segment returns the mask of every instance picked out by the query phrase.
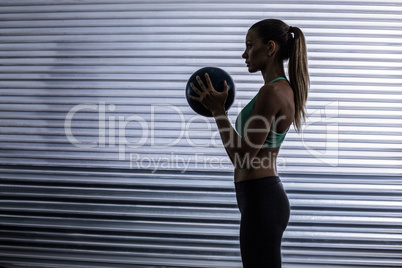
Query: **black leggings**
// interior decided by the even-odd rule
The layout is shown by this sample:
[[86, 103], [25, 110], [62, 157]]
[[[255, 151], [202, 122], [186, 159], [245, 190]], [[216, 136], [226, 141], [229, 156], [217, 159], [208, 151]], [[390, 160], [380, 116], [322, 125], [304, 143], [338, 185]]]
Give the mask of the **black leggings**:
[[241, 255], [244, 268], [277, 268], [281, 267], [281, 242], [283, 233], [287, 226], [290, 214], [290, 208], [287, 196], [279, 177], [277, 176], [264, 177], [266, 178], [241, 181], [235, 183], [236, 194], [238, 206], [241, 214], [240, 235], [240, 243]]

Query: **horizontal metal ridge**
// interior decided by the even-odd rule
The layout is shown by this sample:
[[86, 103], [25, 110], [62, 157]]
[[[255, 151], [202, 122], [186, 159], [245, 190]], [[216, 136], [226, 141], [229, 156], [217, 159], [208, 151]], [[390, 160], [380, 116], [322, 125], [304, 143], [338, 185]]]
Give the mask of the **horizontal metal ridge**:
[[[126, 267], [120, 265], [128, 265], [127, 267], [133, 267], [133, 265], [142, 265], [138, 267], [141, 267], [148, 265], [155, 267], [166, 267], [166, 265], [173, 265], [173, 267], [217, 267], [226, 267], [230, 268], [237, 267], [242, 267], [238, 256], [235, 261], [225, 260], [225, 258], [221, 256], [217, 260], [212, 256], [202, 259], [198, 254], [183, 256], [176, 256], [173, 254], [154, 254], [154, 256], [143, 256], [129, 252], [123, 252], [123, 254], [115, 253], [107, 251], [86, 251], [74, 253], [69, 253], [64, 251], [57, 251], [53, 249], [48, 251], [44, 247], [41, 251], [40, 248], [34, 249], [27, 247], [20, 246], [18, 247], [8, 247], [15, 250], [9, 250], [4, 253], [0, 252], [0, 256], [18, 258], [21, 263], [21, 259], [30, 259], [32, 264], [36, 263], [31, 260], [35, 260], [39, 264], [46, 265], [47, 262], [54, 261], [60, 261], [60, 263], [51, 264], [47, 267], [60, 267], [64, 262], [77, 263], [74, 265], [87, 265], [99, 267], [110, 267], [110, 265], [118, 265], [121, 267]], [[104, 254], [108, 252], [109, 252], [106, 258]]]
[[[150, 207], [146, 213], [137, 208], [137, 205], [116, 205], [86, 204], [63, 202], [40, 202], [36, 201], [24, 202], [18, 202], [2, 201], [0, 208], [1, 212], [6, 214], [25, 215], [33, 215], [53, 217], [62, 217], [62, 215], [78, 218], [89, 218], [98, 219], [102, 217], [106, 219], [146, 220], [165, 221], [176, 221], [181, 223], [186, 221], [203, 223], [207, 224], [212, 223], [226, 223], [231, 224], [238, 223], [240, 216], [233, 203], [226, 209], [220, 208], [225, 206], [221, 204], [216, 204], [216, 211], [202, 207], [200, 209], [199, 204], [192, 202], [192, 206], [181, 203], [177, 205], [171, 202], [165, 202], [172, 206], [178, 206], [175, 212], [171, 212], [167, 207], [165, 210], [158, 210]], [[374, 228], [374, 227], [390, 229], [394, 230], [402, 225], [400, 218], [399, 207], [395, 207], [390, 212], [383, 208], [373, 208], [366, 212], [359, 212], [358, 207], [342, 210], [317, 204], [317, 208], [326, 209], [325, 212], [311, 210], [311, 206], [307, 208], [297, 206], [297, 202], [292, 202], [292, 207], [293, 213], [291, 217], [293, 223], [301, 225], [315, 224], [317, 226], [332, 226], [343, 225], [352, 227], [357, 226], [367, 228]], [[141, 201], [150, 206], [146, 201]], [[204, 207], [210, 207], [207, 203]], [[181, 206], [185, 207], [185, 209], [179, 207]], [[213, 213], [221, 213], [217, 215]]]
[[[90, 10], [97, 11], [124, 11], [131, 10], [152, 12], [156, 10], [175, 11], [186, 11], [195, 9], [200, 11], [221, 9], [225, 7], [227, 11], [240, 10], [255, 10], [259, 11], [266, 8], [279, 9], [283, 9], [283, 4], [274, 2], [270, 3], [262, 4], [263, 2], [246, 3], [236, 2], [237, 1], [215, 3], [212, 7], [201, 3], [181, 1], [183, 3], [167, 3], [163, 1], [159, 1], [156, 7], [154, 3], [140, 2], [142, 1], [132, 2], [128, 2], [120, 1], [113, 4], [104, 4], [100, 2], [98, 4], [76, 3], [76, 5], [69, 5], [66, 3], [60, 3], [56, 5], [46, 5], [34, 4], [28, 5], [30, 10], [26, 10], [26, 6], [12, 5], [4, 5], [3, 13], [16, 13], [21, 10], [24, 13], [49, 12], [70, 12], [74, 11], [79, 12]], [[311, 10], [334, 9], [342, 9], [346, 11], [374, 11], [378, 12], [383, 11], [395, 11], [402, 10], [399, 6], [391, 4], [395, 1], [373, 2], [368, 1], [363, 3], [355, 0], [346, 4], [341, 1], [336, 3], [321, 1], [322, 6], [312, 3], [317, 3], [317, 1], [308, 1], [302, 3], [295, 1], [282, 1], [285, 3], [292, 3], [295, 9], [307, 9]], [[353, 2], [353, 5], [348, 4]]]
[[[312, 251], [307, 259], [304, 255], [294, 255], [288, 256], [284, 254], [286, 258], [285, 265], [293, 263], [302, 264], [310, 264], [313, 268], [315, 264], [318, 267], [323, 267], [319, 265], [331, 264], [335, 265], [340, 263], [346, 263], [343, 267], [360, 267], [358, 265], [366, 265], [364, 267], [379, 267], [383, 268], [388, 267], [398, 267], [401, 263], [399, 259], [375, 257], [369, 257], [365, 256], [360, 258], [356, 257], [332, 256], [314, 256], [313, 251]], [[238, 262], [227, 262], [215, 260], [205, 263], [205, 260], [196, 261], [197, 255], [193, 256], [194, 260], [192, 261], [181, 258], [177, 259], [167, 256], [160, 259], [156, 257], [149, 258], [149, 259], [136, 256], [130, 257], [120, 256], [118, 255], [114, 258], [108, 259], [110, 263], [121, 264], [123, 265], [129, 263], [132, 265], [137, 263], [135, 260], [139, 261], [138, 264], [146, 265], [147, 264], [155, 266], [159, 265], [163, 266], [168, 265], [174, 265], [174, 267], [182, 267], [182, 265], [192, 265], [189, 267], [216, 267], [215, 265], [219, 265], [218, 267], [241, 267]], [[17, 247], [19, 253], [10, 252], [8, 256], [23, 258], [30, 258], [35, 259], [43, 257], [37, 250], [35, 251], [29, 248]], [[95, 259], [89, 252], [81, 255], [78, 254], [70, 256], [72, 261], [89, 261], [93, 263], [99, 262], [98, 266], [103, 264], [101, 263], [107, 260], [99, 256]], [[55, 254], [51, 255], [48, 252], [48, 259], [56, 260], [61, 258]]]
[[[117, 244], [112, 244], [108, 237], [101, 239], [93, 239], [92, 237], [84, 236], [87, 242], [83, 243], [79, 241], [74, 241], [73, 237], [71, 242], [67, 237], [61, 237], [62, 241], [65, 241], [64, 248], [74, 247], [83, 251], [89, 247], [93, 250], [102, 251], [108, 244], [114, 246], [114, 252], [124, 252], [124, 250], [137, 250], [141, 248], [147, 248], [147, 251], [139, 250], [139, 252], [133, 252], [133, 255], [139, 255], [143, 253], [161, 250], [161, 254], [168, 252], [162, 252], [170, 247], [175, 247], [175, 251], [170, 252], [176, 255], [183, 251], [189, 254], [199, 252], [199, 258], [214, 255], [214, 253], [221, 253], [228, 257], [233, 256], [238, 249], [238, 245], [234, 242], [227, 242], [222, 240], [216, 241], [210, 240], [210, 246], [207, 242], [204, 246], [201, 239], [199, 243], [196, 243], [197, 247], [191, 246], [190, 241], [177, 241], [170, 245], [168, 244], [169, 238], [163, 241], [154, 241], [155, 244], [150, 244], [145, 240], [126, 239], [118, 238]], [[306, 248], [297, 252], [298, 255], [308, 255], [315, 251], [315, 256], [326, 256], [331, 255], [334, 257], [338, 256], [347, 257], [366, 257], [389, 258], [398, 258], [398, 250], [382, 250], [379, 252], [367, 252], [351, 249], [347, 243], [338, 244], [338, 252], [336, 252], [334, 246], [327, 248], [323, 247], [315, 248]], [[32, 234], [37, 238], [36, 242], [40, 245], [54, 244], [56, 249], [61, 241], [57, 241], [57, 237], [42, 238], [37, 234]], [[25, 239], [13, 238], [11, 234], [10, 236], [0, 239], [1, 242], [13, 245], [23, 244], [28, 245], [31, 243]], [[296, 251], [292, 249], [293, 244], [288, 242], [284, 242], [284, 255], [289, 255]], [[174, 245], [176, 242], [185, 247]]]
[[[196, 171], [179, 172], [174, 170], [158, 171], [154, 172], [144, 169], [134, 169], [130, 170], [124, 169], [96, 168], [77, 168], [73, 169], [61, 166], [50, 167], [23, 165], [8, 165], [0, 164], [0, 176], [13, 179], [35, 182], [39, 180], [56, 181], [54, 182], [73, 180], [76, 182], [97, 181], [102, 184], [131, 184], [144, 183], [154, 185], [168, 185], [183, 184], [196, 185], [199, 187], [213, 187], [217, 184], [233, 187], [233, 171], [227, 172], [221, 172], [217, 170], [200, 173]], [[293, 174], [279, 171], [283, 180], [292, 180], [309, 183], [314, 182], [337, 182], [367, 184], [374, 184], [401, 185], [400, 176], [385, 174], [368, 176], [364, 174], [337, 174], [301, 173]], [[208, 184], [203, 183], [208, 180]]]

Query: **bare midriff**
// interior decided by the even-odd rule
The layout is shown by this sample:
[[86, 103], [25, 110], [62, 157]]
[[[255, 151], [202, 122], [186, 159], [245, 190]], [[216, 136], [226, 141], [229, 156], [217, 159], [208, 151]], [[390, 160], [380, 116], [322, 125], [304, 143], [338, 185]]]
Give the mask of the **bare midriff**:
[[254, 157], [250, 164], [243, 168], [235, 167], [234, 174], [234, 181], [237, 182], [248, 180], [258, 179], [271, 176], [278, 176], [277, 169], [277, 156], [279, 151], [279, 147], [275, 148], [264, 148], [259, 151], [256, 157]]

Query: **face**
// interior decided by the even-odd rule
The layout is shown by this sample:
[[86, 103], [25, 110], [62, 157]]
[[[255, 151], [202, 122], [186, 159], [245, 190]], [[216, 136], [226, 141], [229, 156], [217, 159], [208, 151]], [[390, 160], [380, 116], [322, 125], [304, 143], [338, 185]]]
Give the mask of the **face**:
[[260, 71], [266, 67], [268, 58], [266, 47], [268, 46], [264, 45], [254, 29], [250, 29], [247, 34], [246, 39], [246, 47], [245, 51], [242, 56], [245, 59], [249, 72], [253, 73], [254, 72]]

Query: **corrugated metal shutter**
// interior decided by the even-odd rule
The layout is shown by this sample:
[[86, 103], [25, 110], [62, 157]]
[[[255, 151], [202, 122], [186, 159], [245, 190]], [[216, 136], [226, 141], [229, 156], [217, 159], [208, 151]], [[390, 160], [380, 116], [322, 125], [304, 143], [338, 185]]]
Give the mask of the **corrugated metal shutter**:
[[292, 205], [291, 221], [284, 238], [284, 267], [402, 267], [401, 246], [402, 101], [401, 76], [402, 6], [400, 1], [247, 1], [201, 1], [121, 1], [111, 4], [107, 1], [20, 1], [2, 0], [0, 12], [0, 128], [1, 201], [0, 206], [0, 266], [77, 267], [240, 267], [238, 236], [239, 215], [236, 207], [231, 167], [220, 143], [213, 121], [193, 114], [184, 97], [184, 86], [192, 72], [207, 65], [222, 67], [232, 75], [237, 87], [236, 101], [229, 114], [233, 120], [241, 108], [256, 92], [262, 82], [260, 76], [248, 74], [241, 57], [247, 28], [258, 19], [273, 17], [303, 29], [307, 37], [312, 86], [308, 104], [309, 120], [301, 135], [290, 131], [281, 150], [279, 168]]

